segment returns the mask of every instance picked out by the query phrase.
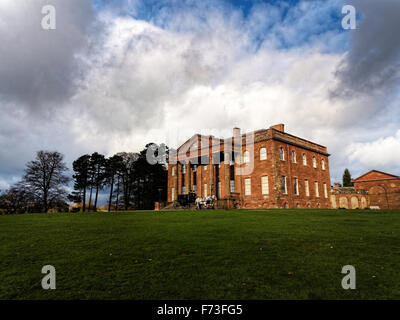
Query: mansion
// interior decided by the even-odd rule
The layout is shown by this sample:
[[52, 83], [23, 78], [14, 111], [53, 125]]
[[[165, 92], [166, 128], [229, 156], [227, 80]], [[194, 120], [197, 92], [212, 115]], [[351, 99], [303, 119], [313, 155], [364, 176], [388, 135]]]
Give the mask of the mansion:
[[197, 197], [217, 196], [217, 208], [331, 208], [330, 193], [331, 186], [330, 179], [328, 153], [327, 148], [318, 144], [298, 137], [285, 132], [283, 123], [268, 128], [242, 134], [239, 128], [234, 128], [232, 137], [224, 139], [196, 134], [188, 140], [171, 155], [168, 167], [168, 203], [175, 202], [180, 194], [196, 193]]

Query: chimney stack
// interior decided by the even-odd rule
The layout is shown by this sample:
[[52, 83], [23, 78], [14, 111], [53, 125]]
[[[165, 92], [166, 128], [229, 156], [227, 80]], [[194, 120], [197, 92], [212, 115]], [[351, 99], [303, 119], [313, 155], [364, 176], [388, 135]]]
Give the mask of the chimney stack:
[[241, 132], [240, 128], [236, 127], [234, 127], [233, 130], [233, 137], [239, 137], [241, 136]]
[[284, 132], [284, 124], [277, 124], [272, 126], [271, 125], [270, 129], [274, 129], [278, 131]]

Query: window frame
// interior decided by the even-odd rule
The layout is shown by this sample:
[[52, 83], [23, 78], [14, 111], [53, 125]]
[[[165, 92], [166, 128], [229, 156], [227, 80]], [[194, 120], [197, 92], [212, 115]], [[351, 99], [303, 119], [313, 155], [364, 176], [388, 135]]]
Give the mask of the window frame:
[[265, 147], [261, 147], [259, 151], [260, 155], [260, 161], [268, 160], [267, 159], [267, 148]]
[[244, 181], [245, 186], [244, 195], [247, 196], [251, 196], [251, 178], [245, 178]]
[[[269, 193], [269, 179], [268, 175], [263, 175], [265, 176], [261, 176], [261, 194], [264, 195], [268, 195]], [[265, 181], [262, 180], [265, 179]], [[265, 186], [265, 190], [264, 188]]]

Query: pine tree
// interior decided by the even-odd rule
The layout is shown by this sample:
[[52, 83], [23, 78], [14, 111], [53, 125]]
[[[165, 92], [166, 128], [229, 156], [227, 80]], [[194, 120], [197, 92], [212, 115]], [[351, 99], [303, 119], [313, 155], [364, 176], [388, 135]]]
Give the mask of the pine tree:
[[353, 185], [351, 175], [348, 169], [346, 168], [343, 175], [343, 187], [352, 187]]

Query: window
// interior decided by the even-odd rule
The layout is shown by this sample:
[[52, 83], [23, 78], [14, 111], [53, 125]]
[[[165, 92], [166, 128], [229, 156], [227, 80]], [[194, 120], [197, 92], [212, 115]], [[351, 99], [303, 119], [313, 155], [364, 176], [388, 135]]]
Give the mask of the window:
[[175, 167], [172, 167], [171, 170], [171, 176], [174, 176], [175, 174]]
[[204, 189], [203, 194], [204, 192], [204, 197], [207, 197], [207, 184], [204, 184]]
[[302, 158], [303, 160], [303, 165], [306, 166], [307, 164], [307, 159], [306, 154], [303, 154]]
[[251, 195], [251, 178], [247, 178], [243, 180], [245, 180], [245, 194], [246, 196]]
[[183, 164], [182, 167], [182, 174], [185, 174], [186, 172], [186, 164]]
[[204, 171], [207, 171], [207, 166], [208, 168], [207, 164], [205, 167], [204, 165]]
[[193, 168], [193, 172], [197, 172], [197, 165], [194, 165]]
[[287, 193], [286, 177], [285, 176], [282, 176], [281, 180], [282, 186], [282, 192], [283, 194], [287, 194]]
[[181, 191], [182, 189], [182, 194], [186, 194], [185, 190], [186, 192], [185, 186], [182, 186]]
[[294, 163], [298, 162], [296, 160], [296, 155], [295, 151], [292, 151], [291, 155], [292, 153], [292, 162]]
[[309, 190], [309, 181], [307, 180], [305, 180], [305, 192], [307, 197], [311, 196], [310, 195]]
[[265, 195], [265, 194], [269, 194], [269, 185], [268, 176], [262, 176], [261, 179], [262, 194]]
[[318, 182], [315, 182], [315, 196], [318, 197], [319, 197], [319, 189]]
[[322, 170], [325, 170], [325, 162], [322, 158], [321, 163]]
[[219, 200], [221, 197], [221, 182], [218, 182], [218, 192], [217, 192]]
[[280, 160], [285, 160], [285, 156], [283, 147], [280, 147]]
[[314, 156], [312, 160], [313, 162], [313, 167], [316, 168], [317, 168], [317, 162], [315, 157]]
[[243, 155], [243, 162], [245, 163], [249, 163], [250, 161], [250, 152], [246, 150]]
[[197, 193], [197, 185], [193, 185], [193, 192], [196, 193]]
[[260, 160], [266, 160], [267, 158], [267, 149], [264, 147], [263, 146], [260, 150]]
[[298, 182], [298, 178], [294, 178], [293, 180], [294, 192], [295, 195], [299, 195], [299, 189]]
[[323, 184], [324, 190], [324, 197], [327, 198], [328, 198], [327, 184], [325, 183]]
[[234, 180], [230, 180], [230, 192], [233, 193], [235, 192], [235, 181]]
[[175, 188], [171, 188], [171, 201], [175, 201]]

